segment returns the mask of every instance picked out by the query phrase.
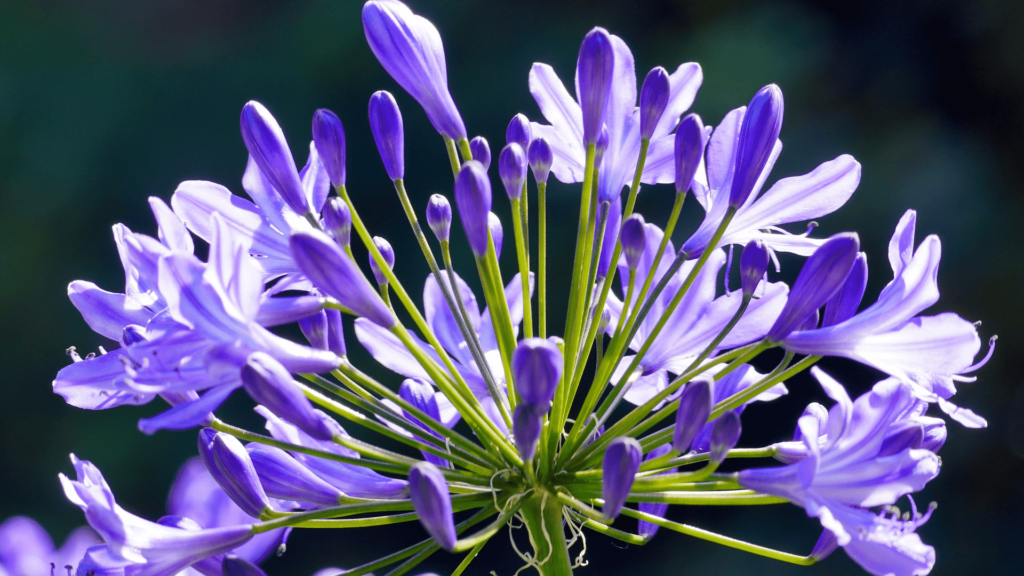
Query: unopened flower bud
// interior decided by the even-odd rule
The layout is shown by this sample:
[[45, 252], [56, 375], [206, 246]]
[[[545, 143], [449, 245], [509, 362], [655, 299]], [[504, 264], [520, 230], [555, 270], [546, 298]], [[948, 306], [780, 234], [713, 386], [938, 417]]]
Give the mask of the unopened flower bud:
[[530, 123], [527, 117], [523, 113], [518, 113], [513, 117], [508, 126], [506, 132], [506, 144], [517, 143], [525, 153], [532, 139], [532, 131]]
[[335, 240], [342, 248], [346, 247], [350, 244], [352, 224], [351, 212], [347, 203], [341, 197], [332, 197], [328, 201], [323, 211], [323, 216], [325, 229]]
[[408, 479], [408, 486], [413, 506], [421, 523], [438, 545], [449, 551], [453, 549], [457, 540], [448, 485], [441, 471], [434, 465], [427, 462], [419, 462], [411, 467]]
[[256, 101], [250, 101], [243, 107], [240, 123], [243, 140], [253, 160], [288, 206], [299, 215], [305, 215], [311, 212], [308, 199], [305, 193], [291, 152], [281, 127], [266, 108]]
[[562, 375], [563, 365], [562, 353], [555, 344], [546, 339], [538, 338], [528, 338], [519, 342], [512, 356], [512, 373], [520, 403], [529, 405], [541, 414], [545, 414], [549, 408]]
[[328, 350], [328, 321], [326, 311], [321, 310], [319, 313], [300, 319], [298, 322], [300, 329], [312, 347], [323, 350]]
[[404, 178], [404, 131], [401, 113], [394, 98], [388, 91], [378, 91], [371, 96], [369, 107], [369, 118], [371, 130], [384, 165], [390, 179], [394, 181]]
[[607, 102], [610, 96], [615, 61], [613, 43], [607, 30], [596, 26], [586, 36], [581, 45], [577, 65], [577, 82], [583, 121], [583, 141], [585, 146], [595, 144], [604, 121], [604, 114]]
[[[389, 270], [393, 269], [395, 261], [395, 256], [393, 248], [388, 241], [381, 237], [374, 237], [373, 241], [387, 265]], [[369, 264], [374, 277], [379, 285], [384, 285], [388, 283], [388, 279], [382, 271], [377, 262], [371, 253], [369, 261]]]
[[340, 357], [345, 357], [347, 353], [344, 337], [341, 310], [330, 308], [324, 310], [327, 320], [327, 350]]
[[246, 450], [237, 438], [205, 427], [199, 434], [198, 445], [200, 457], [209, 472], [231, 499], [247, 514], [258, 519], [264, 512], [271, 508], [269, 501]]
[[316, 475], [296, 459], [280, 448], [252, 442], [246, 448], [263, 488], [270, 497], [325, 506], [337, 505], [344, 496], [342, 492]]
[[646, 247], [646, 225], [643, 216], [638, 213], [633, 213], [623, 221], [620, 231], [620, 241], [627, 266], [631, 270], [636, 270]]
[[450, 230], [452, 218], [452, 211], [450, 203], [445, 196], [438, 194], [434, 194], [429, 199], [426, 211], [426, 218], [428, 225], [439, 242], [444, 242], [450, 240]]
[[495, 249], [496, 257], [500, 259], [501, 252], [503, 245], [503, 228], [500, 219], [492, 212], [488, 212], [488, 226]]
[[750, 296], [764, 277], [770, 260], [768, 249], [762, 240], [751, 240], [744, 248], [741, 256], [740, 263], [741, 288], [744, 296]]
[[525, 152], [518, 143], [512, 142], [504, 147], [500, 153], [498, 165], [499, 175], [510, 200], [518, 199], [521, 195], [527, 177], [527, 165]]
[[784, 107], [783, 94], [776, 84], [769, 84], [757, 92], [750, 102], [744, 115], [738, 138], [734, 172], [730, 192], [729, 205], [734, 208], [744, 205], [754, 189], [770, 157], [781, 130]]
[[481, 163], [485, 169], [489, 169], [491, 161], [491, 153], [488, 141], [482, 136], [478, 136], [469, 141], [469, 146], [472, 159]]
[[319, 156], [325, 167], [332, 184], [336, 187], [344, 186], [346, 179], [346, 144], [345, 133], [341, 121], [332, 111], [325, 109], [318, 109], [313, 116], [312, 128], [313, 138]]
[[543, 138], [536, 138], [530, 144], [528, 150], [528, 161], [535, 179], [538, 183], [542, 183], [546, 184], [553, 161], [553, 152], [547, 140]]
[[705, 130], [701, 118], [696, 114], [689, 114], [681, 120], [676, 132], [674, 143], [675, 181], [675, 187], [677, 194], [684, 194], [690, 189], [694, 177], [698, 169], [705, 146]]
[[865, 253], [862, 252], [858, 254], [850, 273], [844, 283], [836, 293], [826, 304], [822, 324], [822, 328], [843, 322], [855, 315], [866, 290], [868, 271]]
[[603, 463], [603, 482], [602, 491], [604, 502], [602, 511], [605, 516], [611, 518], [617, 517], [624, 506], [640, 467], [642, 456], [642, 449], [639, 442], [635, 438], [624, 436], [615, 438], [608, 446], [605, 453]]
[[640, 93], [640, 129], [641, 139], [648, 140], [652, 137], [655, 129], [662, 117], [667, 106], [670, 94], [670, 82], [669, 75], [665, 69], [659, 66], [651, 70], [644, 79]]
[[518, 404], [514, 410], [512, 430], [517, 449], [525, 462], [533, 459], [543, 426], [543, 412], [539, 413], [529, 404]]
[[692, 381], [685, 386], [680, 396], [672, 442], [673, 449], [680, 453], [685, 453], [689, 450], [694, 439], [707, 422], [713, 406], [712, 384], [706, 379], [700, 378]]
[[710, 458], [710, 462], [717, 465], [724, 461], [729, 451], [735, 446], [739, 439], [741, 432], [741, 426], [740, 417], [733, 411], [729, 411], [720, 416], [714, 424], [711, 433], [709, 446]]
[[472, 252], [478, 259], [486, 254], [488, 245], [488, 216], [492, 203], [492, 195], [490, 182], [485, 168], [478, 161], [472, 160], [463, 164], [456, 178], [455, 185], [455, 198], [461, 220]]
[[317, 414], [310, 402], [302, 392], [287, 370], [274, 358], [263, 352], [254, 352], [248, 358], [246, 364], [241, 370], [241, 378], [246, 391], [257, 403], [264, 406], [276, 415], [293, 424], [311, 436], [323, 440], [330, 440], [333, 436], [333, 432]]

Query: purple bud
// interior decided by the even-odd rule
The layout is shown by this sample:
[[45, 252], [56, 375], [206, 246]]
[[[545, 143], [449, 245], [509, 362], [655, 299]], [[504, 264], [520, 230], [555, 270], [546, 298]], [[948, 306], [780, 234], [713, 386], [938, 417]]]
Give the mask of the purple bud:
[[674, 141], [675, 179], [675, 189], [678, 194], [684, 194], [690, 189], [694, 177], [698, 169], [704, 149], [705, 142], [704, 135], [704, 126], [700, 117], [696, 114], [689, 114], [681, 120], [676, 132]]
[[327, 349], [340, 357], [347, 356], [346, 344], [345, 344], [341, 311], [336, 309], [329, 308], [324, 310], [327, 320]]
[[[399, 394], [402, 399], [439, 422], [441, 421], [440, 410], [436, 397], [436, 392], [432, 385], [417, 379], [406, 379], [400, 387]], [[429, 462], [441, 468], [452, 468], [451, 463], [447, 460], [436, 455], [423, 451], [423, 456]], [[404, 417], [424, 430], [428, 435], [438, 438], [437, 434], [428, 428], [424, 423], [407, 411], [403, 411]]]
[[250, 443], [246, 448], [264, 489], [270, 497], [325, 506], [337, 505], [344, 494], [338, 489], [317, 476], [285, 451], [275, 447], [257, 443]]
[[738, 138], [734, 172], [730, 193], [729, 205], [734, 208], [744, 205], [751, 194], [767, 163], [780, 133], [783, 119], [784, 105], [782, 93], [778, 85], [770, 84], [757, 92], [750, 102], [743, 118]]
[[207, 469], [230, 498], [247, 514], [258, 519], [262, 513], [271, 508], [269, 501], [247, 452], [239, 440], [232, 436], [206, 428], [200, 431], [198, 441], [199, 455]]
[[610, 518], [616, 518], [624, 506], [640, 466], [642, 455], [642, 449], [639, 443], [635, 438], [623, 436], [615, 438], [608, 446], [605, 453], [603, 463], [603, 515]]
[[651, 70], [644, 79], [640, 94], [640, 126], [641, 139], [649, 140], [652, 136], [656, 127], [661, 119], [667, 106], [670, 94], [670, 80], [669, 75], [665, 69], [659, 66]]
[[583, 137], [584, 145], [595, 144], [604, 121], [605, 109], [610, 96], [615, 58], [611, 37], [605, 29], [596, 26], [584, 38], [579, 53], [577, 67], [577, 83], [583, 120]]
[[539, 413], [531, 406], [527, 404], [520, 404], [516, 406], [513, 416], [512, 431], [517, 449], [525, 462], [531, 460], [534, 456], [543, 426], [543, 413]]
[[465, 138], [467, 134], [464, 123], [448, 89], [444, 48], [438, 31], [427, 19], [415, 14], [404, 3], [388, 0], [372, 0], [365, 3], [362, 14], [364, 31], [368, 44], [378, 60], [387, 71], [423, 108], [433, 126], [438, 132], [455, 140]]
[[240, 124], [243, 141], [251, 156], [261, 171], [289, 207], [302, 216], [311, 212], [293, 157], [282, 130], [278, 123], [263, 105], [255, 101], [250, 101], [242, 109]]
[[512, 372], [515, 384], [515, 388], [519, 395], [521, 403], [530, 405], [540, 414], [545, 414], [548, 410], [562, 375], [563, 365], [563, 357], [558, 347], [549, 340], [540, 338], [529, 338], [520, 341], [512, 355]]
[[488, 212], [488, 226], [495, 249], [496, 258], [500, 259], [503, 242], [503, 228], [500, 219], [492, 212]]
[[610, 137], [607, 125], [602, 125], [595, 144], [595, 152], [594, 163], [595, 171], [601, 167], [603, 161], [603, 157], [609, 145]]
[[847, 279], [836, 293], [826, 304], [822, 327], [826, 327], [843, 322], [855, 315], [866, 290], [868, 271], [865, 253], [861, 252], [857, 257]]
[[369, 118], [371, 130], [384, 165], [390, 179], [394, 181], [404, 178], [404, 133], [402, 116], [393, 96], [386, 91], [378, 91], [371, 96], [369, 107]]
[[447, 198], [439, 194], [435, 194], [430, 197], [426, 211], [426, 218], [428, 225], [440, 243], [450, 240], [450, 230], [452, 218], [452, 211], [451, 206]]
[[823, 530], [810, 555], [813, 558], [818, 561], [823, 560], [838, 548], [838, 542], [834, 534], [831, 530], [827, 528]]
[[222, 562], [222, 569], [224, 576], [267, 576], [266, 573], [254, 564], [233, 554], [225, 556]]
[[733, 411], [728, 411], [718, 418], [714, 424], [711, 433], [709, 446], [710, 458], [710, 462], [716, 465], [724, 461], [729, 451], [735, 446], [739, 439], [741, 432], [741, 426], [740, 417]]
[[144, 328], [137, 325], [126, 325], [122, 331], [122, 344], [127, 347], [137, 343], [145, 341], [146, 339], [144, 335]]
[[367, 319], [385, 328], [391, 328], [397, 322], [390, 309], [384, 303], [377, 291], [368, 281], [353, 261], [326, 235], [317, 231], [294, 232], [289, 241], [293, 256], [298, 267], [309, 280], [323, 293], [336, 299], [342, 306]]
[[530, 143], [528, 150], [528, 161], [535, 179], [539, 183], [546, 183], [548, 178], [553, 161], [553, 153], [549, 143], [543, 138], [537, 138]]
[[764, 277], [770, 260], [768, 249], [761, 240], [751, 240], [744, 248], [741, 256], [740, 265], [741, 285], [742, 293], [746, 296], [750, 296]]
[[485, 170], [489, 169], [491, 161], [491, 151], [487, 140], [481, 136], [476, 136], [469, 143], [470, 151], [473, 159], [478, 161], [484, 166]]
[[343, 248], [350, 244], [351, 232], [352, 224], [351, 213], [347, 203], [341, 197], [332, 197], [328, 201], [324, 209], [323, 214], [325, 229], [335, 240]]
[[530, 123], [527, 117], [523, 113], [518, 113], [513, 117], [508, 126], [506, 132], [506, 144], [517, 143], [525, 153], [532, 139], [532, 131]]
[[318, 313], [299, 320], [298, 323], [300, 329], [312, 347], [322, 350], [328, 350], [328, 323], [326, 311], [323, 310]]
[[423, 526], [433, 539], [443, 548], [450, 551], [454, 548], [457, 540], [450, 497], [446, 480], [438, 467], [427, 462], [420, 462], [412, 466], [408, 479], [408, 486], [413, 506]]
[[859, 239], [856, 233], [841, 233], [831, 237], [808, 258], [793, 285], [787, 302], [765, 339], [778, 343], [799, 327], [836, 293], [845, 281], [853, 267], [859, 248]]
[[499, 175], [510, 200], [518, 199], [521, 195], [527, 176], [527, 165], [525, 152], [517, 142], [511, 142], [502, 149], [499, 158], [498, 167]]
[[707, 422], [713, 406], [712, 384], [706, 379], [695, 379], [686, 385], [680, 397], [676, 417], [675, 429], [673, 433], [672, 445], [674, 449], [680, 453], [688, 452], [694, 439]]
[[631, 270], [636, 270], [642, 255], [646, 246], [646, 227], [644, 219], [642, 215], [638, 213], [633, 213], [623, 221], [620, 232], [620, 241], [627, 266]]
[[346, 179], [346, 142], [344, 128], [339, 118], [332, 111], [325, 109], [318, 109], [313, 116], [312, 128], [313, 138], [317, 152], [326, 169], [332, 184], [336, 187], [344, 186]]
[[[389, 270], [393, 269], [395, 261], [395, 256], [393, 248], [388, 241], [381, 237], [374, 237], [373, 241], [387, 265]], [[388, 280], [380, 268], [375, 258], [371, 254], [369, 260], [369, 264], [374, 277], [379, 285], [387, 284]]]
[[248, 358], [245, 366], [241, 367], [241, 378], [246, 391], [257, 403], [264, 406], [277, 416], [293, 424], [314, 438], [325, 440], [332, 440], [333, 432], [317, 414], [310, 402], [302, 392], [287, 370], [276, 360], [264, 352], [254, 352]]
[[463, 164], [456, 178], [455, 185], [455, 198], [465, 232], [473, 254], [478, 258], [485, 255], [488, 247], [488, 216], [492, 203], [492, 194], [491, 187], [486, 170], [479, 162], [472, 160]]

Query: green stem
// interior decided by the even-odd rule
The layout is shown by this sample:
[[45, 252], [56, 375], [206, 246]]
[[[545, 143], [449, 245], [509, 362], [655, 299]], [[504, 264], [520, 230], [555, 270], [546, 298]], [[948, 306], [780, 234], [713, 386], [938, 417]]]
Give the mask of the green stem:
[[538, 182], [538, 278], [538, 301], [539, 335], [542, 339], [547, 337], [547, 303], [546, 299], [547, 287], [547, 228], [546, 205], [546, 182]]
[[520, 198], [511, 199], [513, 223], [517, 258], [521, 278], [524, 318], [523, 322], [524, 328], [524, 337], [533, 338], [532, 305], [530, 295], [530, 274], [527, 249], [525, 244], [524, 227], [522, 216], [522, 202]]
[[608, 525], [586, 517], [574, 510], [569, 512], [582, 526], [604, 535], [630, 544], [639, 545], [644, 545], [649, 542], [648, 538], [609, 527]]
[[458, 152], [455, 142], [449, 136], [443, 136], [443, 137], [453, 173], [456, 177], [461, 167], [461, 162], [459, 161]]
[[542, 576], [572, 576], [571, 562], [562, 522], [562, 504], [552, 495], [545, 491], [541, 491], [524, 502], [522, 513], [534, 551], [532, 559], [536, 562], [535, 567]]
[[464, 558], [456, 569], [450, 576], [460, 576], [477, 556], [479, 552], [488, 541], [485, 540], [478, 543]]

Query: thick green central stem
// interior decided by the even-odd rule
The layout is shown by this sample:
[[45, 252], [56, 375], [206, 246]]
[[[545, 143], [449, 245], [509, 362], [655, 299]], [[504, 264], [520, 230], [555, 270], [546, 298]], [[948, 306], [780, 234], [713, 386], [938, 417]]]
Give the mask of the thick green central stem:
[[571, 562], [562, 521], [562, 504], [552, 495], [540, 489], [525, 502], [520, 510], [527, 527], [533, 551], [536, 569], [543, 576], [572, 576]]

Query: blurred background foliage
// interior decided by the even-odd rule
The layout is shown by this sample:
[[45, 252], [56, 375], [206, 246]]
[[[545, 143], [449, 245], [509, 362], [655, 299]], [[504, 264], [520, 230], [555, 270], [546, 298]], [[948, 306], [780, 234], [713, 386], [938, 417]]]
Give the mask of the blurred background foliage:
[[[124, 280], [109, 229], [117, 221], [145, 234], [155, 232], [145, 199], [153, 194], [167, 200], [182, 179], [208, 179], [239, 192], [246, 154], [238, 134], [238, 112], [249, 98], [266, 103], [281, 123], [303, 162], [312, 111], [329, 106], [345, 121], [349, 144], [349, 189], [373, 232], [391, 239], [398, 249], [397, 271], [415, 294], [426, 274], [369, 135], [365, 111], [369, 95], [379, 88], [393, 90], [406, 116], [409, 192], [421, 210], [431, 192], [450, 192], [451, 177], [443, 146], [414, 102], [386, 75], [364, 43], [357, 0], [264, 2], [151, 0], [147, 2], [34, 0], [0, 2], [0, 363], [4, 368], [0, 406], [0, 517], [31, 514], [60, 541], [83, 518], [60, 494], [55, 474], [69, 471], [69, 451], [96, 462], [107, 475], [123, 507], [153, 519], [163, 514], [167, 490], [182, 462], [196, 452], [194, 432], [163, 432], [149, 438], [136, 431], [135, 421], [160, 409], [153, 405], [94, 414], [68, 407], [48, 386], [73, 344], [83, 353], [109, 343], [91, 333], [66, 298], [65, 285], [79, 277], [116, 290]], [[525, 0], [493, 2], [409, 0], [412, 8], [435, 22], [446, 42], [451, 89], [472, 134], [483, 134], [499, 149], [508, 119], [518, 111], [539, 119], [525, 80], [532, 61], [549, 62], [564, 79], [571, 79], [580, 39], [592, 25], [603, 25], [632, 46], [639, 71], [697, 60], [706, 77], [694, 107], [710, 125], [771, 81], [786, 92], [785, 150], [771, 179], [803, 173], [843, 152], [853, 153], [864, 165], [861, 187], [844, 210], [821, 220], [819, 235], [857, 229], [872, 264], [869, 299], [890, 279], [884, 247], [903, 210], [918, 209], [918, 238], [937, 232], [944, 242], [940, 309], [983, 321], [981, 336], [1002, 335], [997, 355], [957, 397], [990, 420], [990, 428], [976, 432], [951, 424], [943, 474], [920, 496], [941, 506], [920, 534], [939, 551], [935, 574], [1019, 574], [1018, 545], [1024, 535], [1022, 483], [1024, 444], [1020, 286], [1024, 285], [1022, 204], [1024, 111], [1024, 4], [1010, 0], [947, 0], [828, 2]], [[841, 552], [810, 570], [783, 565], [664, 532], [643, 549], [590, 535], [585, 573], [684, 574], [688, 573], [861, 574]], [[322, 565], [353, 566], [422, 538], [422, 528], [411, 526], [294, 534], [287, 554], [265, 564], [271, 574], [308, 574]], [[677, 510], [674, 516], [757, 542], [805, 554], [818, 536], [817, 524], [792, 505], [755, 510]], [[823, 397], [808, 377], [791, 381], [791, 397], [746, 411], [744, 444], [752, 446], [784, 439], [807, 401]], [[511, 574], [520, 564], [500, 535], [469, 572]], [[878, 378], [872, 371], [828, 360], [824, 364], [859, 395]], [[639, 209], [663, 226], [672, 188], [646, 188]], [[552, 270], [566, 270], [573, 225], [552, 230]], [[553, 184], [551, 210], [555, 218], [575, 211], [577, 189]], [[222, 411], [227, 419], [258, 427], [247, 399], [237, 396]], [[566, 286], [555, 278], [553, 314], [559, 318]], [[453, 558], [441, 555], [425, 566], [441, 571], [455, 566]], [[365, 354], [354, 352], [356, 361], [387, 377]], [[680, 236], [700, 217], [692, 203]], [[469, 267], [468, 250], [458, 241], [457, 260]], [[497, 212], [507, 216], [507, 203], [496, 193]]]

